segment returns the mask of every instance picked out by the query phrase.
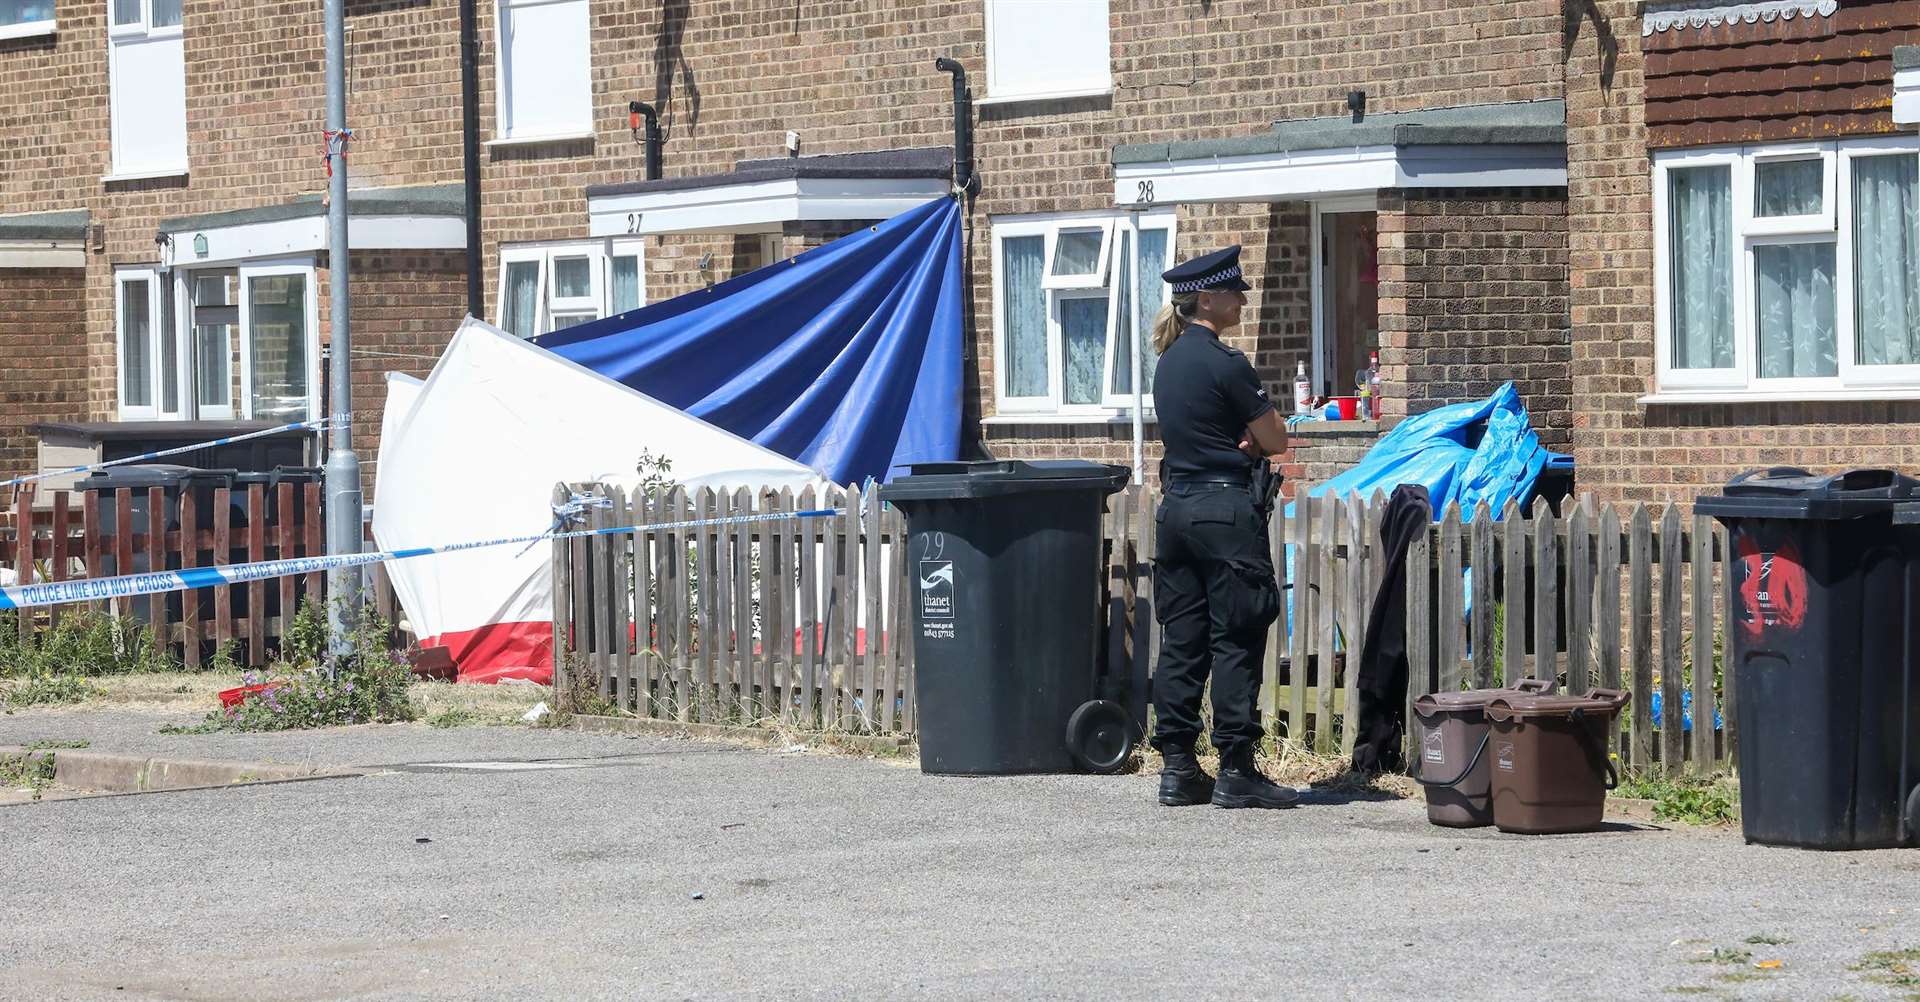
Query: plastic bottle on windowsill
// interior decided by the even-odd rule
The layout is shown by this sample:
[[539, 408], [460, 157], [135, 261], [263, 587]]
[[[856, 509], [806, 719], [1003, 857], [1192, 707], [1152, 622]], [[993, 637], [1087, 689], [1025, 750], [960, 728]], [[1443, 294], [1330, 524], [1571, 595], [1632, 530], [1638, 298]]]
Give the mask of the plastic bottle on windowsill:
[[1382, 407], [1380, 362], [1378, 352], [1371, 353], [1369, 366], [1367, 372], [1367, 397], [1368, 407], [1367, 420], [1376, 421], [1380, 420]]

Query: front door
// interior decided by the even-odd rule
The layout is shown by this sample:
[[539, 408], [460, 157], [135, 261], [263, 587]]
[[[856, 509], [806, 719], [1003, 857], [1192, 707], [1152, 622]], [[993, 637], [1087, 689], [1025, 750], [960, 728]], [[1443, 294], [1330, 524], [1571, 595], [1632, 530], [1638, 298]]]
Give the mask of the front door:
[[1376, 211], [1324, 211], [1319, 212], [1320, 247], [1320, 276], [1317, 315], [1318, 392], [1329, 395], [1356, 395], [1361, 374], [1379, 346], [1377, 222]]

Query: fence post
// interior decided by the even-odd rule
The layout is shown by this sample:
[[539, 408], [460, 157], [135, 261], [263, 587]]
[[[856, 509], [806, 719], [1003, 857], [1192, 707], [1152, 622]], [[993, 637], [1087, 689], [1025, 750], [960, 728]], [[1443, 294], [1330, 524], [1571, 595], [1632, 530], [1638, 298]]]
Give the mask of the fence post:
[[1550, 688], [1558, 686], [1557, 658], [1560, 594], [1558, 568], [1558, 547], [1556, 519], [1544, 499], [1536, 499], [1534, 510], [1535, 545], [1534, 550], [1535, 580], [1534, 599], [1535, 651], [1533, 677], [1547, 682]]
[[1638, 503], [1632, 515], [1629, 566], [1631, 622], [1630, 654], [1632, 667], [1631, 764], [1635, 770], [1645, 769], [1651, 762], [1652, 744], [1650, 703], [1653, 664], [1652, 639], [1652, 544], [1650, 515], [1644, 503]]
[[1682, 564], [1682, 522], [1677, 505], [1669, 504], [1661, 522], [1660, 559], [1661, 586], [1660, 633], [1662, 710], [1661, 735], [1663, 773], [1678, 776], [1684, 769], [1686, 748], [1683, 697], [1685, 689], [1683, 682], [1685, 648], [1682, 625], [1682, 612], [1687, 583]]
[[1342, 731], [1339, 746], [1343, 755], [1350, 758], [1356, 738], [1359, 706], [1358, 676], [1361, 669], [1361, 655], [1364, 650], [1371, 593], [1367, 589], [1367, 501], [1357, 493], [1351, 496], [1347, 509], [1346, 532], [1348, 555], [1346, 604], [1351, 625], [1347, 638], [1345, 672], [1342, 680]]
[[[802, 521], [798, 527], [801, 543], [799, 555], [800, 700], [794, 716], [800, 726], [810, 728], [819, 726], [820, 625], [818, 580], [819, 544], [816, 536], [820, 526], [828, 526], [829, 539], [831, 520], [816, 518]], [[817, 501], [815, 487], [809, 486], [802, 490], [797, 503], [803, 511], [827, 506], [828, 496], [822, 493]]]
[[1434, 681], [1435, 691], [1452, 692], [1461, 689], [1463, 610], [1463, 576], [1461, 542], [1461, 513], [1457, 503], [1449, 501], [1444, 511], [1441, 523], [1439, 543], [1438, 606], [1439, 611], [1438, 664]]
[[1713, 642], [1716, 632], [1713, 604], [1713, 521], [1710, 517], [1696, 514], [1692, 519], [1691, 560], [1691, 604], [1693, 620], [1693, 711], [1692, 744], [1694, 773], [1701, 775], [1712, 773], [1714, 765], [1714, 730], [1715, 700]]
[[1494, 587], [1498, 565], [1495, 558], [1496, 542], [1496, 524], [1492, 508], [1483, 501], [1475, 504], [1471, 516], [1471, 646], [1474, 688], [1491, 688], [1495, 678]]
[[1568, 582], [1567, 683], [1571, 694], [1584, 695], [1590, 690], [1589, 676], [1591, 657], [1593, 579], [1591, 557], [1590, 511], [1584, 499], [1581, 504], [1575, 506], [1568, 520], [1568, 559], [1567, 578]]
[[[32, 503], [33, 493], [30, 485], [16, 490], [15, 499], [15, 561], [16, 583], [22, 586], [32, 584], [34, 579], [33, 558], [35, 549], [32, 522]], [[16, 611], [18, 635], [23, 646], [31, 645], [33, 641], [34, 611], [24, 608]]]
[[[571, 622], [568, 554], [571, 546], [569, 540], [557, 539], [551, 543], [552, 647], [553, 693], [556, 712], [567, 712], [571, 710], [569, 695], [571, 691], [567, 624]], [[556, 484], [552, 494], [552, 503], [556, 508], [568, 502], [568, 492], [564, 484]], [[291, 610], [283, 606], [283, 623], [291, 619]], [[283, 518], [291, 515], [289, 510], [282, 508]]]
[[[69, 492], [56, 490], [53, 495], [51, 546], [49, 556], [49, 580], [57, 582], [68, 580], [70, 518], [69, 505]], [[58, 626], [60, 606], [49, 606], [49, 627]]]

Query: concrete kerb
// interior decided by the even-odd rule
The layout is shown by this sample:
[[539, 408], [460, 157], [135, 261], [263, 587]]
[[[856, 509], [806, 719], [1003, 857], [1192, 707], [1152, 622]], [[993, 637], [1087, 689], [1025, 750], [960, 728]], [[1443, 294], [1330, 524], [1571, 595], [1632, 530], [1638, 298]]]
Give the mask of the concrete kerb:
[[883, 756], [900, 756], [913, 754], [914, 741], [907, 737], [804, 732], [798, 735], [758, 726], [712, 724], [610, 716], [568, 714], [561, 725], [580, 732], [630, 734], [657, 737], [741, 741], [770, 745], [792, 740], [813, 747], [827, 747]]
[[164, 758], [74, 750], [33, 750], [17, 747], [0, 747], [0, 759], [18, 757], [33, 759], [48, 758], [54, 762], [54, 785], [71, 789], [124, 794], [203, 789], [361, 776], [364, 772], [260, 763]]

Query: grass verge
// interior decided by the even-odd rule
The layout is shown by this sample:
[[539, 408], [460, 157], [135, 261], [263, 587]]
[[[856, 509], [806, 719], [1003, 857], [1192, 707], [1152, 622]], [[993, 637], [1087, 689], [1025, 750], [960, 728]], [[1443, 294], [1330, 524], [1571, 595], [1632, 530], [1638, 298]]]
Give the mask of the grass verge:
[[1737, 784], [1727, 778], [1677, 778], [1644, 776], [1624, 776], [1612, 796], [1653, 801], [1655, 821], [1678, 822], [1698, 826], [1719, 826], [1731, 824], [1739, 820], [1739, 792]]

